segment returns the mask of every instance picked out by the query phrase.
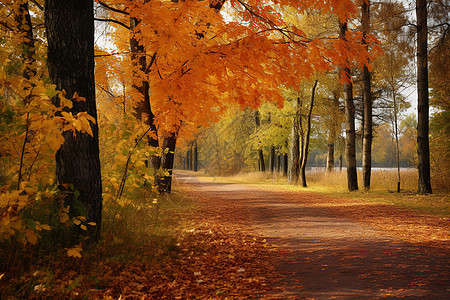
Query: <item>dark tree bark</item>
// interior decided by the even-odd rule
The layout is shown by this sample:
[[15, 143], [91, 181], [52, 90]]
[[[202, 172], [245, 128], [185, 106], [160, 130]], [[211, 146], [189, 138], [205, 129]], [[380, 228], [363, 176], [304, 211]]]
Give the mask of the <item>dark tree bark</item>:
[[177, 133], [169, 133], [163, 137], [162, 146], [163, 153], [161, 159], [161, 166], [164, 171], [168, 173], [168, 175], [161, 176], [157, 185], [159, 193], [171, 193], [172, 181], [173, 168], [174, 160], [174, 154], [176, 145], [177, 137]]
[[[364, 65], [362, 72], [363, 94], [364, 111], [363, 142], [363, 183], [364, 189], [368, 190], [370, 188], [371, 174], [371, 161], [372, 139], [372, 106], [371, 83], [371, 75], [366, 65]], [[362, 1], [362, 20], [363, 40], [363, 44], [365, 44], [367, 50], [368, 45], [365, 39], [370, 29], [370, 0]]]
[[289, 181], [293, 184], [297, 185], [299, 180], [300, 170], [300, 136], [299, 134], [301, 118], [301, 107], [300, 98], [297, 96], [295, 106], [295, 112], [293, 120], [291, 135], [291, 139], [290, 154], [291, 157], [289, 167]]
[[328, 133], [327, 156], [327, 164], [326, 168], [327, 172], [332, 172], [334, 169], [334, 165], [335, 145], [337, 134], [337, 126], [338, 120], [337, 113], [339, 109], [339, 98], [337, 90], [334, 94], [334, 97], [332, 101], [331, 108], [331, 114], [332, 118], [331, 123], [331, 127]]
[[[265, 172], [265, 165], [263, 153], [263, 151], [261, 148], [257, 150], [258, 154], [258, 170], [262, 172]], [[255, 121], [256, 127], [259, 127], [261, 125], [260, 120], [260, 116], [259, 111], [256, 110], [255, 113]]]
[[189, 170], [193, 170], [193, 152], [192, 145], [191, 147], [188, 153], [189, 153]]
[[[75, 93], [87, 100], [79, 102], [73, 98], [73, 107], [68, 111], [75, 115], [80, 112], [86, 112], [97, 120], [95, 93], [94, 70], [94, 24], [93, 1], [85, 0], [46, 0], [45, 11], [45, 22], [48, 44], [48, 66], [50, 77], [58, 90], [64, 90], [68, 99], [72, 98]], [[93, 135], [77, 132], [75, 138], [72, 132], [63, 132], [65, 141], [56, 154], [56, 173], [57, 181], [60, 187], [72, 184], [79, 193], [78, 200], [73, 192], [67, 199], [70, 205], [79, 200], [85, 206], [87, 219], [96, 223], [96, 226], [89, 226], [90, 229], [88, 233], [91, 241], [97, 241], [100, 235], [102, 206], [102, 189], [99, 154], [98, 128], [97, 124], [91, 124]], [[54, 99], [55, 103], [59, 106], [59, 99]]]
[[[17, 26], [15, 34], [21, 36], [20, 51], [19, 55], [24, 65], [24, 68], [22, 72], [23, 76], [26, 80], [30, 80], [37, 73], [33, 65], [35, 52], [34, 47], [34, 39], [31, 20], [28, 7], [28, 0], [20, 0], [20, 1], [14, 12], [14, 15]], [[25, 126], [25, 137], [22, 146], [21, 156], [18, 174], [18, 180], [17, 189], [19, 189], [24, 175], [24, 163], [23, 159], [26, 152], [26, 147], [29, 142], [30, 133], [29, 126], [30, 125], [29, 118], [29, 113], [27, 113], [27, 120]], [[30, 103], [33, 97], [32, 94], [33, 87], [36, 86], [32, 83], [24, 86], [24, 90], [28, 94], [24, 99], [24, 104]], [[0, 158], [4, 155], [0, 154]]]
[[[351, 82], [350, 73], [350, 69], [346, 67], [342, 69], [348, 78], [347, 82], [343, 86], [345, 102], [346, 130], [346, 150], [347, 172], [348, 190], [351, 191], [358, 190], [357, 176], [356, 161], [356, 148], [355, 139], [356, 135], [355, 130], [355, 111], [353, 99], [353, 86]], [[343, 23], [339, 22], [340, 32], [340, 38], [346, 40], [347, 23]]]
[[36, 74], [36, 70], [31, 66], [34, 61], [35, 50], [34, 47], [34, 39], [32, 27], [31, 18], [29, 13], [28, 2], [27, 0], [19, 0], [20, 4], [18, 6], [18, 11], [15, 11], [15, 20], [17, 23], [17, 32], [21, 35], [22, 39], [21, 48], [22, 46], [21, 57], [25, 65], [25, 68], [23, 72], [23, 76], [28, 80], [32, 78]]
[[329, 142], [327, 146], [327, 163], [326, 168], [327, 172], [332, 172], [334, 169], [334, 143], [330, 143], [331, 137], [330, 138], [331, 133], [330, 131], [329, 136]]
[[271, 173], [273, 173], [275, 169], [275, 147], [273, 146], [271, 146], [269, 162], [269, 168]]
[[197, 141], [194, 141], [194, 147], [193, 151], [194, 149], [193, 156], [193, 168], [194, 172], [197, 172], [198, 170], [198, 150]]
[[283, 155], [283, 176], [287, 177], [288, 175], [288, 155], [289, 154], [285, 153]]
[[276, 163], [277, 167], [277, 173], [280, 173], [281, 167], [281, 154], [278, 154], [277, 157], [277, 165]]
[[397, 115], [398, 111], [397, 107], [398, 107], [395, 91], [393, 91], [392, 94], [393, 98], [394, 112], [394, 132], [396, 144], [396, 156], [397, 176], [397, 180], [398, 178], [397, 185], [397, 192], [399, 193], [401, 190], [401, 184], [400, 163], [400, 154], [399, 145], [398, 124], [398, 119]]
[[427, 0], [416, 0], [417, 32], [417, 82], [418, 104], [418, 122], [417, 129], [418, 161], [418, 193], [432, 193], [430, 173], [429, 131], [429, 103], [428, 80], [428, 49], [427, 40], [428, 36], [427, 15]]
[[186, 153], [186, 170], [190, 170], [190, 148]]
[[303, 152], [300, 169], [301, 167], [301, 182], [303, 187], [307, 187], [306, 174], [306, 166], [308, 158], [309, 150], [309, 146], [311, 127], [311, 120], [315, 97], [315, 92], [317, 85], [318, 81], [316, 79], [315, 81], [312, 90], [311, 99], [308, 113], [306, 122], [307, 122], [306, 126], [306, 130], [302, 139], [303, 140], [302, 145], [303, 149], [302, 154]]
[[[138, 95], [138, 99], [134, 99], [134, 114], [137, 119], [142, 121], [152, 129], [147, 139], [148, 145], [155, 150], [159, 148], [159, 143], [157, 129], [154, 123], [154, 115], [151, 108], [149, 90], [149, 82], [146, 80], [140, 77], [147, 74], [156, 57], [156, 52], [148, 64], [145, 46], [140, 41], [139, 19], [135, 17], [130, 17], [130, 30], [131, 34], [130, 43], [132, 70], [133, 70], [132, 87], [135, 92], [134, 94]], [[161, 167], [161, 159], [159, 155], [152, 155], [150, 158], [151, 166], [154, 171], [155, 177], [155, 182], [158, 182], [156, 172]]]

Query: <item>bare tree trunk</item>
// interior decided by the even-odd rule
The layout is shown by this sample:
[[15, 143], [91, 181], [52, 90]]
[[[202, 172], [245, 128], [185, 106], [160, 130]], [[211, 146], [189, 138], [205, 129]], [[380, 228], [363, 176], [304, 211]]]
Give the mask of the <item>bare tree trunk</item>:
[[198, 150], [197, 141], [194, 141], [194, 145], [193, 162], [193, 168], [194, 172], [197, 172], [198, 170]]
[[[370, 188], [371, 174], [371, 163], [372, 157], [371, 153], [372, 147], [372, 106], [371, 83], [371, 75], [366, 65], [364, 65], [362, 70], [363, 90], [364, 115], [363, 130], [363, 148], [363, 183], [364, 189], [368, 190]], [[370, 29], [370, 0], [366, 0], [362, 2], [362, 19], [363, 39], [363, 43], [368, 51], [366, 37]]]
[[329, 142], [327, 146], [327, 162], [326, 169], [328, 173], [332, 172], [334, 169], [334, 143], [330, 143], [330, 132], [329, 135]]
[[[34, 39], [31, 20], [28, 7], [28, 0], [20, 0], [19, 3], [14, 12], [17, 25], [16, 32], [14, 33], [21, 37], [21, 42], [19, 46], [21, 51], [19, 54], [21, 59], [20, 59], [24, 64], [23, 76], [26, 80], [30, 80], [37, 73], [33, 65], [35, 52], [34, 47]], [[27, 145], [29, 142], [30, 132], [29, 127], [30, 123], [29, 114], [27, 112], [25, 136], [23, 143], [18, 174], [18, 182], [17, 187], [19, 190], [24, 174], [24, 163], [23, 159], [27, 150]], [[32, 95], [33, 83], [24, 86], [27, 95], [24, 100], [24, 103], [27, 104], [31, 102], [33, 97]], [[0, 158], [3, 158], [3, 153], [1, 153]], [[3, 107], [0, 103], [0, 109]]]
[[176, 145], [177, 137], [177, 133], [167, 133], [164, 137], [162, 143], [162, 148], [163, 152], [161, 158], [161, 166], [164, 171], [168, 173], [168, 175], [164, 175], [159, 178], [159, 181], [157, 186], [160, 193], [171, 193], [172, 181], [173, 168], [174, 162], [174, 153]]
[[[353, 100], [353, 87], [351, 82], [350, 73], [350, 69], [347, 67], [343, 69], [344, 73], [348, 76], [348, 81], [343, 85], [345, 102], [346, 128], [346, 150], [347, 172], [348, 189], [351, 191], [358, 190], [357, 175], [356, 162], [355, 135], [355, 110]], [[347, 23], [340, 23], [340, 38], [346, 40]]]
[[283, 155], [283, 176], [287, 177], [288, 175], [288, 155], [289, 154], [285, 153]]
[[293, 184], [297, 185], [299, 180], [300, 170], [299, 168], [300, 164], [300, 139], [299, 130], [301, 118], [300, 113], [300, 98], [297, 98], [295, 105], [295, 113], [292, 126], [291, 136], [290, 141], [291, 139], [290, 153], [289, 176], [289, 181]]
[[427, 17], [427, 0], [416, 0], [417, 32], [417, 82], [418, 104], [418, 122], [417, 129], [418, 161], [418, 193], [432, 193], [430, 173], [430, 162], [429, 139], [429, 103], [428, 80], [428, 57], [427, 40], [428, 36]]
[[311, 126], [311, 121], [312, 111], [314, 106], [315, 92], [317, 85], [318, 81], [316, 79], [315, 81], [312, 90], [311, 98], [308, 115], [307, 118], [307, 127], [304, 136], [304, 142], [302, 142], [303, 152], [302, 150], [303, 154], [301, 164], [301, 179], [302, 185], [303, 187], [307, 187], [306, 176], [306, 167], [309, 151], [309, 145]]
[[328, 147], [327, 156], [327, 172], [331, 172], [334, 170], [334, 166], [335, 160], [334, 161], [335, 150], [335, 146], [337, 134], [337, 125], [340, 125], [338, 119], [337, 112], [339, 109], [339, 99], [338, 92], [335, 92], [334, 95], [333, 99], [331, 113], [332, 111], [331, 117], [332, 115], [331, 126], [328, 135], [328, 144], [327, 149]]
[[276, 147], [272, 146], [271, 147], [269, 162], [269, 168], [271, 173], [273, 173], [275, 169], [275, 148]]
[[[141, 39], [139, 27], [140, 21], [137, 17], [130, 17], [130, 26], [131, 36], [130, 41], [131, 57], [131, 61], [133, 69], [132, 80], [132, 87], [136, 92], [133, 94], [138, 95], [137, 99], [134, 99], [134, 114], [138, 120], [142, 121], [151, 128], [151, 132], [148, 137], [148, 145], [155, 150], [158, 149], [159, 145], [157, 129], [154, 123], [154, 119], [155, 117], [151, 109], [149, 90], [149, 82], [141, 77], [144, 74], [148, 74], [150, 68], [156, 56], [156, 54], [152, 57], [152, 61], [147, 66], [147, 56], [145, 47], [140, 40]], [[156, 172], [160, 168], [161, 164], [160, 155], [153, 155], [150, 157], [151, 167], [153, 168], [155, 176], [155, 183], [158, 182]]]
[[[265, 165], [263, 153], [263, 151], [261, 148], [257, 150], [258, 154], [258, 167], [259, 171], [264, 172], [265, 172]], [[261, 123], [260, 122], [260, 116], [259, 111], [256, 110], [255, 113], [255, 121], [256, 127], [260, 127]]]
[[277, 157], [277, 173], [280, 173], [281, 169], [281, 154], [278, 154]]
[[[93, 1], [85, 0], [45, 0], [45, 22], [48, 45], [48, 52], [47, 61], [50, 78], [58, 90], [64, 90], [68, 99], [72, 98], [75, 93], [87, 100], [79, 101], [72, 99], [73, 107], [65, 110], [75, 115], [80, 112], [86, 112], [97, 121], [97, 116], [95, 96], [94, 67], [94, 22]], [[63, 133], [65, 141], [56, 154], [56, 175], [59, 186], [63, 190], [68, 184], [73, 184], [74, 189], [80, 193], [77, 198], [74, 192], [70, 193], [67, 199], [71, 208], [74, 209], [74, 202], [81, 202], [86, 210], [86, 218], [90, 221], [95, 222], [96, 226], [89, 226], [88, 234], [91, 241], [97, 241], [100, 235], [102, 208], [102, 187], [99, 154], [98, 125], [91, 123], [93, 137], [86, 133], [76, 132], [76, 138], [70, 130]], [[59, 105], [60, 99], [54, 98], [55, 104]], [[80, 213], [71, 210], [72, 214]]]
[[34, 61], [35, 50], [34, 47], [34, 39], [32, 27], [31, 19], [28, 6], [28, 0], [19, 0], [18, 11], [15, 11], [15, 20], [17, 23], [17, 32], [21, 35], [22, 39], [22, 50], [21, 57], [22, 55], [22, 60], [25, 64], [25, 68], [23, 72], [23, 76], [28, 80], [32, 78], [36, 74], [36, 70], [31, 66]]
[[188, 162], [189, 160], [188, 166], [189, 164], [189, 170], [193, 170], [193, 150], [191, 145], [189, 151], [188, 150], [189, 155]]
[[398, 126], [398, 116], [397, 118], [398, 110], [398, 105], [395, 91], [396, 90], [392, 89], [392, 95], [394, 110], [394, 125], [393, 123], [394, 130], [394, 134], [396, 143], [396, 153], [395, 151], [396, 156], [397, 176], [398, 180], [397, 185], [397, 192], [399, 193], [401, 189], [401, 185], [400, 166], [400, 158], [399, 147]]

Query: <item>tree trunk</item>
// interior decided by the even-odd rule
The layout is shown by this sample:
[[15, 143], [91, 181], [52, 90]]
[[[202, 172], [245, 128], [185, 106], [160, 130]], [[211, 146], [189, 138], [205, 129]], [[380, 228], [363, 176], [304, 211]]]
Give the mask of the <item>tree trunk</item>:
[[396, 95], [394, 89], [392, 93], [393, 98], [394, 112], [394, 132], [396, 143], [396, 155], [397, 175], [398, 180], [397, 185], [397, 192], [399, 193], [401, 189], [400, 165], [399, 141], [398, 132], [398, 121], [397, 112], [398, 114]]
[[280, 173], [281, 167], [281, 154], [278, 154], [277, 157], [277, 173]]
[[293, 184], [297, 185], [299, 180], [299, 176], [300, 170], [299, 168], [300, 164], [300, 139], [299, 130], [301, 118], [300, 113], [300, 99], [297, 97], [295, 105], [295, 113], [292, 126], [291, 137], [290, 158], [291, 156], [289, 167], [289, 181]]
[[417, 82], [418, 104], [418, 122], [417, 129], [418, 161], [418, 193], [432, 193], [430, 178], [430, 163], [429, 140], [429, 103], [428, 80], [428, 57], [427, 40], [428, 36], [427, 17], [427, 0], [416, 0], [417, 32]]
[[327, 162], [327, 166], [326, 168], [327, 172], [332, 172], [334, 169], [334, 165], [335, 145], [337, 134], [337, 128], [338, 124], [340, 126], [338, 118], [339, 102], [339, 98], [338, 91], [336, 91], [332, 94], [334, 94], [332, 105], [331, 116], [332, 118], [331, 122], [331, 126], [328, 135], [328, 141]]
[[[334, 143], [331, 143], [329, 142], [327, 148], [327, 164], [326, 169], [328, 173], [333, 171], [334, 169]], [[329, 137], [329, 141], [330, 141], [330, 135]]]
[[15, 20], [17, 23], [17, 30], [22, 38], [22, 50], [21, 57], [22, 55], [22, 60], [25, 64], [25, 68], [23, 72], [23, 76], [28, 80], [32, 78], [36, 74], [36, 70], [31, 66], [34, 61], [35, 50], [34, 47], [34, 39], [32, 27], [31, 19], [28, 6], [28, 0], [19, 0], [20, 4], [18, 6], [18, 11], [15, 11]]
[[[58, 90], [64, 90], [68, 99], [72, 98], [75, 92], [86, 101], [72, 100], [74, 106], [70, 109], [65, 109], [75, 115], [80, 112], [86, 112], [97, 120], [97, 116], [95, 96], [94, 67], [94, 24], [93, 1], [85, 0], [46, 0], [45, 7], [45, 22], [48, 44], [48, 57], [47, 61], [50, 78]], [[81, 202], [86, 210], [85, 215], [88, 220], [96, 223], [96, 226], [89, 226], [89, 236], [91, 241], [97, 241], [100, 235], [102, 206], [102, 189], [99, 154], [98, 125], [90, 123], [93, 135], [77, 132], [75, 138], [72, 132], [67, 131], [63, 133], [65, 141], [56, 154], [56, 176], [59, 187], [65, 188], [72, 183], [75, 190], [79, 192], [79, 197], [74, 191], [67, 199], [71, 209], [71, 213], [76, 214], [74, 202]], [[55, 103], [59, 106], [59, 99], [54, 99]]]
[[[350, 73], [350, 69], [346, 66], [343, 70], [346, 76], [348, 76], [346, 83], [343, 85], [345, 104], [346, 128], [346, 150], [347, 172], [348, 189], [351, 191], [358, 190], [357, 175], [356, 162], [355, 135], [355, 110], [353, 100], [353, 87], [351, 82]], [[347, 23], [340, 23], [340, 38], [346, 40]]]
[[194, 144], [193, 162], [193, 169], [196, 173], [198, 170], [198, 152], [197, 141], [195, 141]]
[[[364, 189], [368, 190], [370, 188], [371, 174], [371, 161], [372, 139], [372, 106], [371, 83], [371, 75], [366, 65], [364, 65], [362, 70], [363, 92], [364, 113], [363, 132], [363, 183]], [[364, 0], [366, 1], [362, 1], [362, 20], [363, 38], [363, 42], [367, 50], [367, 43], [365, 39], [370, 29], [370, 4], [369, 0]]]
[[[188, 160], [189, 170], [193, 170], [193, 152], [192, 145], [190, 149], [188, 152], [189, 156]], [[163, 149], [164, 151], [164, 148]]]
[[288, 155], [289, 154], [285, 153], [283, 155], [283, 176], [287, 177], [288, 175]]
[[[265, 172], [265, 165], [263, 153], [263, 151], [261, 148], [257, 150], [258, 152], [258, 167], [259, 171], [264, 172]], [[259, 127], [260, 125], [260, 118], [259, 111], [256, 110], [255, 113], [255, 121], [256, 127]]]
[[163, 176], [159, 179], [158, 186], [158, 191], [161, 193], [171, 193], [172, 178], [174, 161], [174, 154], [177, 138], [177, 133], [169, 133], [163, 137], [162, 146], [163, 153], [161, 159], [161, 166], [164, 171], [169, 174]]
[[[137, 119], [142, 121], [152, 129], [148, 137], [148, 145], [155, 151], [158, 149], [159, 145], [157, 129], [154, 123], [154, 119], [155, 117], [151, 109], [149, 90], [149, 82], [141, 77], [147, 75], [150, 69], [147, 65], [146, 52], [145, 46], [140, 42], [141, 34], [138, 28], [140, 21], [137, 17], [130, 17], [130, 30], [131, 34], [130, 43], [132, 70], [132, 87], [135, 92], [136, 97], [133, 99], [134, 113]], [[155, 176], [155, 183], [158, 182], [156, 172], [161, 167], [161, 160], [160, 156], [155, 154], [150, 157], [151, 167], [153, 168]], [[155, 53], [150, 64], [152, 64], [156, 56]]]
[[273, 146], [271, 146], [270, 156], [269, 163], [269, 168], [271, 173], [273, 173], [275, 169], [275, 147]]
[[304, 141], [302, 144], [303, 150], [303, 154], [301, 164], [301, 179], [302, 185], [303, 187], [307, 187], [306, 176], [306, 167], [309, 151], [310, 132], [311, 130], [311, 121], [312, 111], [314, 106], [315, 92], [317, 85], [318, 81], [316, 79], [315, 81], [312, 89], [311, 100], [309, 110], [307, 118], [307, 126], [306, 130], [304, 134]]

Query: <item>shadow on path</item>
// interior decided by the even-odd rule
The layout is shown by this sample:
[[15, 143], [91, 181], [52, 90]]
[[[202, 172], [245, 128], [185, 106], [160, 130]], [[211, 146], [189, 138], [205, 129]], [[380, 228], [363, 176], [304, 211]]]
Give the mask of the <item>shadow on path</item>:
[[178, 183], [191, 189], [192, 193], [199, 194], [211, 200], [211, 206], [231, 206], [248, 220], [253, 230], [279, 248], [273, 259], [277, 271], [283, 275], [282, 291], [269, 297], [287, 299], [450, 299], [450, 283], [449, 252], [439, 251], [405, 242], [373, 228], [347, 219], [335, 213], [332, 198], [313, 194], [270, 191], [241, 185], [201, 181], [187, 173], [175, 172]]

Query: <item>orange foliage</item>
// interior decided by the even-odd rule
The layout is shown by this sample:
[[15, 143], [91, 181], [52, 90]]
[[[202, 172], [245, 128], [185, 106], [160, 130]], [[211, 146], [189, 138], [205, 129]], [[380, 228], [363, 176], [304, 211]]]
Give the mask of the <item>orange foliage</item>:
[[[282, 8], [289, 7], [299, 14], [314, 10], [323, 14], [334, 14], [343, 19], [349, 19], [356, 9], [351, 0], [339, 1], [335, 0], [323, 1], [310, 0], [306, 1], [281, 0], [275, 1], [248, 1], [232, 0], [218, 11], [210, 7], [211, 1], [133, 1], [111, 0], [106, 4], [129, 13], [129, 15], [110, 12], [115, 18], [126, 24], [131, 16], [141, 20], [136, 30], [138, 39], [145, 45], [148, 60], [155, 59], [148, 73], [138, 75], [150, 81], [151, 103], [157, 127], [162, 131], [174, 132], [181, 128], [185, 131], [191, 131], [202, 125], [217, 121], [227, 105], [255, 108], [267, 101], [274, 102], [281, 106], [284, 98], [279, 87], [286, 86], [298, 87], [301, 81], [309, 78], [316, 72], [324, 72], [336, 67], [353, 63], [357, 60], [360, 65], [368, 62], [371, 57], [360, 43], [362, 35], [358, 33], [350, 33], [346, 41], [337, 39], [337, 31], [320, 38], [310, 36], [303, 31], [300, 25], [286, 21]], [[129, 32], [117, 24], [111, 24], [115, 29], [113, 39], [117, 49], [113, 52], [128, 52], [126, 41], [130, 36]], [[118, 75], [125, 71], [122, 67]], [[377, 42], [373, 38], [369, 43]], [[132, 68], [130, 64], [124, 68]]]

